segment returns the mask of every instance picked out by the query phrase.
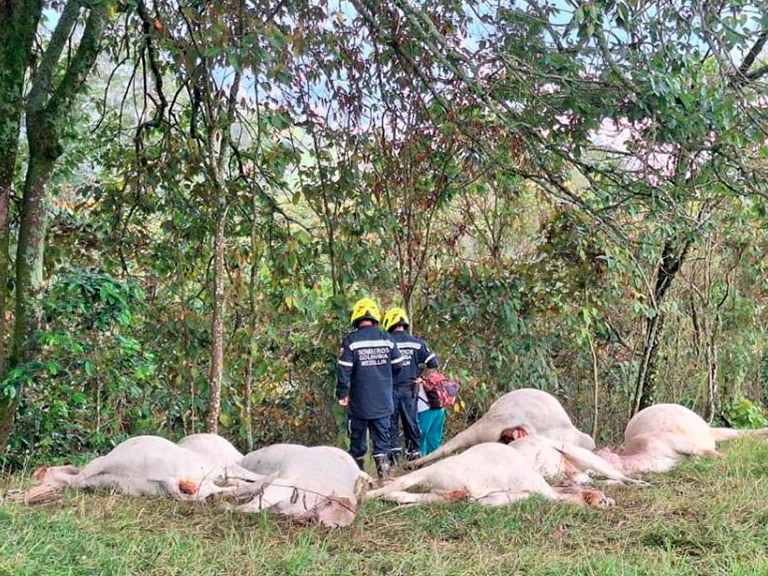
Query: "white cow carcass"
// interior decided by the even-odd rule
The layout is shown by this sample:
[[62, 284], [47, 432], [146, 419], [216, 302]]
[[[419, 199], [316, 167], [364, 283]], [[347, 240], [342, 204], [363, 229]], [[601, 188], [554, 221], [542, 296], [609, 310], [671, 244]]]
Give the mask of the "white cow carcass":
[[228, 440], [216, 434], [201, 433], [186, 436], [180, 440], [177, 444], [181, 447], [191, 451], [222, 467], [235, 465], [243, 459], [243, 454], [236, 449]]
[[424, 457], [410, 463], [410, 467], [420, 467], [453, 453], [481, 443], [493, 442], [510, 443], [530, 435], [536, 435], [590, 450], [595, 450], [595, 444], [592, 438], [576, 428], [558, 400], [550, 394], [537, 389], [519, 389], [506, 394], [493, 403], [486, 414], [471, 426], [457, 435], [435, 451]]
[[214, 494], [231, 491], [244, 484], [263, 481], [262, 477], [236, 465], [222, 466], [200, 454], [179, 446], [168, 440], [155, 436], [138, 436], [125, 441], [104, 456], [98, 457], [82, 468], [67, 466], [40, 468], [34, 475], [37, 480], [53, 488], [69, 487], [80, 490], [97, 489], [108, 489], [123, 494], [138, 496], [163, 496], [183, 500], [202, 500]]
[[615, 502], [597, 490], [579, 486], [551, 487], [541, 474], [534, 469], [525, 457], [511, 446], [498, 443], [483, 443], [474, 446], [459, 454], [399, 477], [383, 487], [367, 494], [372, 498], [380, 498], [400, 503], [425, 503], [467, 500], [490, 506], [508, 505], [534, 495], [554, 500], [562, 500], [594, 506], [610, 506]]
[[250, 501], [237, 507], [242, 512], [269, 510], [291, 517], [299, 522], [314, 523], [328, 527], [338, 527], [350, 525], [354, 520], [361, 495], [371, 480], [369, 476], [360, 470], [352, 457], [341, 449], [326, 446], [308, 447], [292, 444], [277, 444], [250, 453], [239, 463], [246, 469], [260, 475], [270, 475], [262, 487], [248, 487], [238, 491], [239, 498], [248, 497]]
[[685, 456], [719, 456], [716, 446], [718, 442], [750, 435], [768, 435], [768, 428], [753, 430], [737, 430], [729, 428], [717, 428], [709, 426], [701, 417], [686, 407], [675, 404], [658, 404], [641, 410], [630, 420], [625, 431], [623, 448], [617, 452], [606, 449], [599, 451], [598, 455], [608, 461], [616, 468], [627, 474], [635, 474], [649, 472], [667, 472], [676, 467]]

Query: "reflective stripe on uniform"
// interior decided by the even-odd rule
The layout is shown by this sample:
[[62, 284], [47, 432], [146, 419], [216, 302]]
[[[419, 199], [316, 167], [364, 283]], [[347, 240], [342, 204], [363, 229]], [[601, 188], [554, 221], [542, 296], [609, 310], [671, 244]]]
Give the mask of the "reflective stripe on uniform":
[[422, 348], [422, 344], [417, 342], [398, 342], [397, 344], [400, 349], [412, 349], [419, 350]]
[[343, 361], [344, 360], [339, 360], [338, 363], [339, 365], [347, 367], [352, 367], [355, 365], [351, 362]]
[[433, 353], [429, 355], [424, 362], [425, 363], [429, 362], [430, 360], [435, 358], [435, 353]]
[[405, 358], [402, 356], [399, 357], [391, 361], [392, 364], [397, 364], [403, 362]]
[[368, 340], [364, 341], [353, 342], [349, 344], [349, 348], [353, 351], [362, 348], [374, 348], [387, 347], [391, 349], [395, 346], [394, 342], [387, 340]]

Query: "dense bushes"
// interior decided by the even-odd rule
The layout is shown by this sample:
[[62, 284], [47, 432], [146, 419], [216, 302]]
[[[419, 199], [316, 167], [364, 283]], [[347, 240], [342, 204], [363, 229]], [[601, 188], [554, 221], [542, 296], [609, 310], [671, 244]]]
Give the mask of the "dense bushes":
[[[589, 431], [595, 414], [594, 383], [598, 380], [598, 428], [601, 441], [617, 441], [628, 416], [637, 364], [633, 356], [633, 323], [643, 318], [631, 304], [633, 287], [615, 255], [597, 249], [599, 239], [567, 222], [573, 219], [558, 212], [543, 225], [532, 252], [504, 267], [462, 264], [430, 271], [413, 311], [415, 332], [427, 338], [448, 372], [462, 380], [461, 400], [448, 425], [451, 432], [478, 418], [497, 397], [509, 390], [526, 386], [543, 388], [557, 395], [583, 428]], [[189, 298], [181, 303], [177, 290], [158, 290], [154, 280], [126, 277], [98, 269], [73, 267], [57, 273], [45, 297], [45, 326], [39, 338], [42, 353], [35, 363], [18, 367], [3, 384], [5, 394], [23, 392], [23, 401], [9, 451], [14, 463], [26, 458], [56, 458], [82, 452], [102, 452], [129, 435], [154, 432], [173, 437], [201, 430], [206, 409], [209, 332], [205, 299]], [[393, 291], [350, 289], [350, 297], [335, 295], [329, 282], [285, 283], [266, 258], [259, 264], [256, 334], [252, 339], [247, 323], [247, 287], [230, 293], [229, 312], [232, 326], [227, 341], [221, 432], [246, 449], [244, 385], [250, 352], [254, 352], [252, 436], [256, 445], [285, 441], [312, 443], [344, 443], [344, 414], [333, 399], [337, 345], [347, 329], [348, 303], [357, 293], [370, 292], [389, 304], [398, 302]], [[754, 427], [766, 423], [760, 408], [741, 394], [757, 401], [763, 388], [763, 347], [753, 301], [759, 295], [744, 291], [740, 280], [721, 321], [720, 372], [723, 384], [722, 421], [728, 425]], [[685, 304], [686, 290], [680, 289], [665, 331], [662, 361], [664, 378], [660, 400], [680, 402], [701, 411], [706, 364]]]

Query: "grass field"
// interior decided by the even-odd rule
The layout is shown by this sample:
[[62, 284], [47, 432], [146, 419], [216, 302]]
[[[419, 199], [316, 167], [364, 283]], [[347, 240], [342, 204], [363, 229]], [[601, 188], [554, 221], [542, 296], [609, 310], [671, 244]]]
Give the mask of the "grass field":
[[[240, 515], [204, 505], [103, 495], [68, 493], [61, 503], [40, 507], [7, 504], [0, 506], [0, 576], [55, 575], [66, 576], [329, 575], [499, 574], [564, 575], [768, 575], [768, 442], [750, 438], [723, 446], [727, 457], [689, 462], [673, 473], [652, 478], [653, 488], [607, 487], [606, 492], [617, 499], [617, 508], [596, 510], [532, 499], [511, 508], [487, 509], [470, 504], [401, 508], [378, 502], [366, 502], [352, 528], [334, 531], [295, 526], [270, 514]], [[1, 487], [17, 486], [24, 479], [13, 477], [0, 480]]]

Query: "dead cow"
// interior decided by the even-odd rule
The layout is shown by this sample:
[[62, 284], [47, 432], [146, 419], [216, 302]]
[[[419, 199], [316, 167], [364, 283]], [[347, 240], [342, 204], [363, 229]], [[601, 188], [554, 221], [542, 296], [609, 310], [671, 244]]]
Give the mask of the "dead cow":
[[291, 517], [300, 522], [313, 523], [328, 527], [340, 527], [350, 525], [354, 520], [360, 497], [371, 478], [360, 470], [352, 457], [345, 451], [331, 447], [308, 447], [291, 444], [278, 444], [249, 453], [240, 463], [243, 467], [259, 475], [269, 475], [268, 479], [260, 489], [253, 485], [237, 492], [239, 497], [250, 497], [251, 501], [236, 508], [242, 512], [269, 510]]
[[168, 440], [155, 436], [138, 436], [121, 443], [106, 455], [95, 459], [81, 469], [73, 466], [47, 467], [39, 469], [34, 476], [40, 482], [53, 488], [69, 487], [80, 490], [103, 488], [110, 489], [122, 494], [138, 496], [165, 496], [181, 500], [202, 500], [213, 494], [230, 491], [243, 483], [263, 481], [260, 476], [234, 465], [224, 467], [195, 452], [179, 446]]
[[[442, 502], [465, 499], [489, 506], [508, 505], [536, 494], [555, 500], [564, 500], [594, 506], [609, 506], [616, 503], [597, 490], [575, 486], [561, 487], [551, 487], [517, 450], [510, 446], [497, 443], [484, 443], [472, 447], [464, 452], [400, 477], [383, 487], [368, 494], [372, 498], [380, 498], [400, 503], [419, 503]], [[407, 491], [413, 487], [428, 490], [415, 493]]]
[[411, 467], [420, 467], [435, 461], [454, 452], [485, 442], [497, 442], [508, 443], [533, 434], [541, 435], [556, 441], [566, 443], [589, 450], [595, 450], [594, 440], [574, 427], [568, 415], [555, 397], [543, 391], [535, 389], [519, 389], [506, 394], [493, 403], [486, 414], [470, 427], [457, 435], [437, 450], [426, 456], [411, 463]]
[[555, 441], [540, 435], [529, 435], [513, 442], [509, 445], [522, 455], [535, 470], [548, 480], [559, 480], [564, 479], [577, 483], [592, 483], [592, 477], [597, 477], [620, 483], [645, 484], [645, 483], [628, 477], [610, 463], [593, 452], [584, 448], [573, 445]]
[[602, 450], [597, 453], [627, 475], [649, 472], [666, 472], [674, 469], [685, 456], [719, 455], [716, 449], [717, 442], [754, 434], [768, 434], [768, 429], [748, 430], [737, 430], [729, 428], [712, 428], [699, 416], [689, 409], [677, 404], [658, 404], [640, 411], [630, 420], [625, 431], [623, 449], [617, 453], [607, 450]]
[[178, 446], [187, 449], [200, 455], [219, 466], [223, 467], [235, 465], [243, 458], [243, 454], [238, 451], [228, 440], [216, 434], [200, 433], [186, 436], [178, 442]]
[[249, 470], [262, 475], [270, 475], [279, 472], [286, 462], [295, 458], [299, 458], [307, 453], [308, 447], [301, 444], [279, 443], [251, 452], [246, 457], [248, 462], [243, 462], [243, 458], [239, 463]]

